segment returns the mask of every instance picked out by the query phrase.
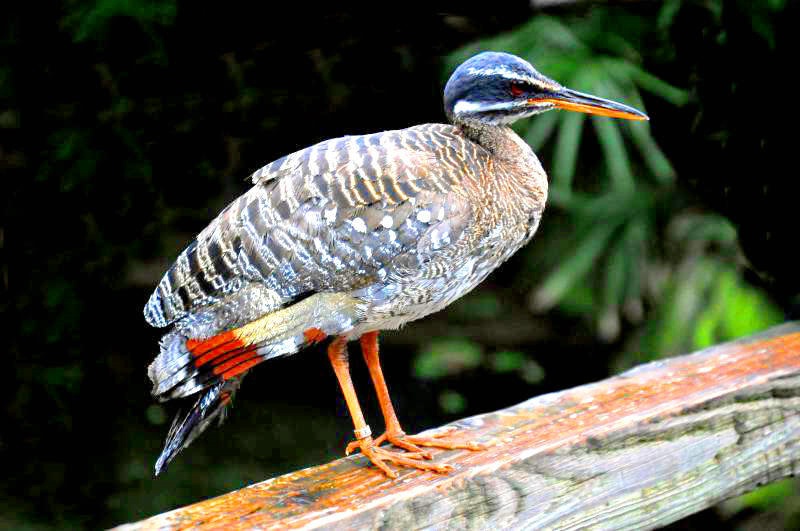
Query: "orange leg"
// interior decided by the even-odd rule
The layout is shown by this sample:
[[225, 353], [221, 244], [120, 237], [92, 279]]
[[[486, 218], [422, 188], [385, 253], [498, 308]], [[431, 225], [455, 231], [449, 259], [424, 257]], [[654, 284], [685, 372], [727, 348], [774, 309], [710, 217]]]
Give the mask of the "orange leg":
[[354, 433], [356, 437], [355, 446], [351, 443], [348, 447], [348, 455], [351, 450], [351, 446], [358, 447], [367, 458], [391, 478], [396, 478], [397, 474], [386, 463], [386, 461], [402, 466], [443, 473], [452, 470], [450, 466], [426, 462], [422, 460], [424, 456], [419, 453], [411, 453], [401, 454], [383, 449], [372, 439], [370, 429], [364, 419], [349, 372], [349, 364], [345, 337], [336, 337], [328, 347], [328, 354], [330, 361], [338, 380], [355, 427]]
[[[422, 456], [427, 459], [431, 459], [431, 455], [420, 447], [433, 447], [447, 449], [458, 449], [481, 450], [487, 447], [479, 443], [450, 440], [446, 439], [449, 433], [438, 434], [428, 437], [406, 435], [402, 429], [395, 413], [379, 361], [378, 332], [372, 331], [361, 336], [360, 341], [363, 355], [371, 376], [385, 421], [386, 432], [374, 440], [374, 444], [378, 445], [386, 441], [398, 447]], [[360, 445], [357, 440], [349, 444], [345, 452], [349, 453]]]

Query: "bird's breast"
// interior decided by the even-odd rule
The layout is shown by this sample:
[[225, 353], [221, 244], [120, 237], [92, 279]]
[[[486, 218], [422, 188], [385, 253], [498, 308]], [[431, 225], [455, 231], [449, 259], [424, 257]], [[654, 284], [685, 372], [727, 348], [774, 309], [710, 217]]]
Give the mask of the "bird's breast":
[[423, 262], [419, 268], [412, 272], [405, 271], [402, 275], [390, 275], [381, 283], [361, 292], [371, 303], [367, 321], [354, 331], [354, 335], [373, 329], [396, 329], [408, 322], [416, 320], [441, 310], [478, 286], [493, 271], [511, 256], [531, 238], [538, 225], [538, 216], [535, 216], [530, 226], [526, 216], [525, 221], [509, 217], [489, 227], [474, 225], [468, 228], [462, 241], [471, 243], [465, 245], [456, 253], [452, 253]]

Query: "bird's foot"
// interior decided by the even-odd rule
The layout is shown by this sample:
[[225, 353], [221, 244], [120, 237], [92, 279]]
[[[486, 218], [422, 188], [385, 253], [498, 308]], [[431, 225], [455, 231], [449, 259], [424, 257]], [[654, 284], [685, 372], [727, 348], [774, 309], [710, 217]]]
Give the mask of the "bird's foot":
[[[347, 455], [358, 449], [391, 478], [398, 477], [382, 461], [387, 460], [403, 466], [443, 473], [453, 470], [450, 465], [437, 465], [423, 461], [432, 459], [432, 454], [423, 447], [431, 447], [451, 450], [456, 449], [465, 449], [475, 451], [486, 449], [489, 445], [468, 441], [449, 439], [450, 431], [427, 436], [409, 436], [402, 432], [386, 432], [373, 440], [369, 438], [356, 440], [348, 444], [346, 448]], [[406, 451], [408, 453], [401, 454], [379, 448], [385, 441]], [[378, 460], [372, 457], [369, 452], [379, 454]], [[365, 444], [366, 439], [370, 441]], [[365, 452], [365, 445], [368, 449]]]
[[[379, 446], [385, 442], [388, 442], [397, 447], [413, 453], [418, 454], [425, 459], [432, 459], [431, 453], [426, 451], [421, 447], [431, 447], [451, 450], [454, 449], [465, 449], [475, 451], [484, 450], [491, 445], [469, 441], [462, 441], [449, 439], [450, 431], [445, 431], [428, 437], [408, 435], [402, 432], [397, 432], [393, 433], [385, 432], [373, 441], [374, 446]], [[346, 448], [346, 454], [348, 455], [360, 447], [360, 440], [350, 442]]]
[[351, 442], [346, 449], [347, 455], [358, 449], [376, 466], [392, 479], [397, 478], [398, 474], [388, 466], [387, 462], [392, 463], [398, 466], [441, 473], [448, 473], [454, 469], [451, 465], [430, 462], [431, 454], [425, 451], [411, 443], [404, 443], [400, 445], [392, 443], [406, 450], [414, 449], [419, 450], [401, 453], [383, 449], [379, 445], [390, 438], [385, 434], [373, 440], [370, 436]]

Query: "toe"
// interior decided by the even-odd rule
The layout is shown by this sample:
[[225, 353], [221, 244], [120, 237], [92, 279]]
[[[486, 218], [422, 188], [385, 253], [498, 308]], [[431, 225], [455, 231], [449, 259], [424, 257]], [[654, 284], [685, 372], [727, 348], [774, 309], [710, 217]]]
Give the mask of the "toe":
[[360, 447], [359, 441], [351, 441], [346, 447], [345, 451], [345, 455], [348, 456], [354, 451]]
[[418, 446], [407, 440], [403, 437], [389, 437], [389, 442], [393, 445], [397, 447], [413, 453], [418, 454], [425, 459], [432, 459], [432, 454], [424, 450]]
[[487, 445], [471, 441], [463, 441], [447, 439], [436, 436], [428, 437], [412, 436], [406, 438], [409, 443], [424, 447], [432, 447], [446, 449], [450, 450], [455, 449], [465, 449], [473, 451], [477, 451], [486, 449]]

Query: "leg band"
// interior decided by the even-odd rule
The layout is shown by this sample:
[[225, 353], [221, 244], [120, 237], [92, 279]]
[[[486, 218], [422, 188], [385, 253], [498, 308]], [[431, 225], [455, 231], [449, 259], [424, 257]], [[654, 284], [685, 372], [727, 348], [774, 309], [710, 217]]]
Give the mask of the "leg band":
[[371, 430], [369, 426], [370, 425], [365, 425], [363, 428], [359, 429], [355, 429], [354, 432], [355, 438], [358, 440], [364, 439], [371, 436]]

